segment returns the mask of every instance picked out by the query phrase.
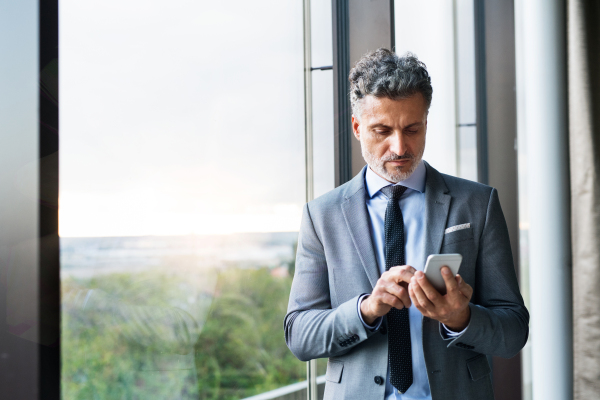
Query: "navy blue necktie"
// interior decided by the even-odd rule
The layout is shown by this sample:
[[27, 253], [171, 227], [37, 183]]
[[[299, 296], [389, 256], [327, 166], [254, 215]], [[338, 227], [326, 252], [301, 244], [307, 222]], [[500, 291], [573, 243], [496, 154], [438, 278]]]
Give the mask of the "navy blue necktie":
[[[388, 335], [388, 359], [390, 367], [390, 383], [402, 393], [406, 392], [413, 382], [411, 346], [409, 316], [408, 309], [404, 308], [400, 310], [393, 308], [387, 313]], [[394, 266], [405, 265], [404, 232], [404, 225], [402, 213], [399, 204], [400, 198], [407, 188], [399, 185], [391, 185], [380, 189], [389, 199], [386, 210], [385, 219], [385, 261], [386, 271]]]

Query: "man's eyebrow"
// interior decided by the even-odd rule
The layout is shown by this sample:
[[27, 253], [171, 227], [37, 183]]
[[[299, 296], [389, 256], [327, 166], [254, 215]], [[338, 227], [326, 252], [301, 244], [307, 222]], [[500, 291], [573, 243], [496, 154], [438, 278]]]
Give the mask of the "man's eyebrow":
[[391, 128], [391, 127], [382, 123], [376, 123], [369, 126], [370, 129], [381, 128]]
[[406, 129], [420, 125], [422, 125], [422, 122], [415, 122], [411, 124], [410, 124], [407, 126], [402, 129]]
[[[385, 124], [381, 123], [374, 123], [376, 124], [369, 125], [369, 129], [382, 128], [387, 128], [391, 129], [391, 127]], [[422, 122], [415, 122], [411, 124], [410, 124], [403, 128], [404, 129], [406, 129], [417, 126], [418, 125], [422, 125]]]

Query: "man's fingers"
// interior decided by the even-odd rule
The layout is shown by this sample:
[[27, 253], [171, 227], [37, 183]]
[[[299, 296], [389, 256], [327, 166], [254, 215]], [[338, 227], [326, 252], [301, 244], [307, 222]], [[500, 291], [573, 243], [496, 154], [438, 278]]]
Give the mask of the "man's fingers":
[[409, 283], [412, 277], [417, 270], [410, 266], [398, 266], [390, 268], [389, 273], [389, 278], [393, 281], [397, 283], [404, 282]]
[[393, 307], [400, 309], [404, 307], [410, 307], [410, 298], [406, 289], [394, 283], [387, 285], [379, 285], [373, 293], [374, 301]]
[[423, 272], [419, 271], [414, 274], [420, 287], [431, 303], [435, 304], [440, 301], [441, 296], [439, 292], [434, 288], [425, 276]]
[[413, 275], [415, 271], [416, 273], [416, 269], [413, 267], [409, 265], [402, 265], [398, 266], [394, 266], [389, 269], [389, 271], [392, 271], [405, 270], [413, 273]]
[[408, 292], [407, 288], [402, 287], [400, 299], [401, 299], [405, 307], [408, 308], [410, 307], [412, 303]]
[[414, 287], [419, 284], [411, 282], [411, 284], [409, 284], [409, 288], [408, 288], [411, 299], [413, 299], [413, 303], [416, 308], [425, 316], [428, 316], [428, 311], [419, 303], [417, 299], [416, 294], [414, 291]]
[[458, 291], [459, 286], [449, 267], [443, 266], [441, 269], [441, 273], [443, 278], [445, 282], [447, 293], [451, 296], [455, 296], [459, 295]]
[[410, 289], [413, 294], [413, 298], [414, 302], [420, 306], [420, 307], [425, 309], [435, 307], [432, 303], [428, 298], [425, 293], [422, 289], [419, 282], [418, 282], [417, 278], [414, 278], [409, 285]]
[[388, 284], [385, 288], [387, 292], [393, 295], [401, 301], [406, 308], [410, 307], [411, 303], [410, 297], [406, 288], [392, 282]]
[[400, 309], [404, 308], [404, 303], [397, 297], [389, 293], [386, 293], [382, 295], [382, 299], [384, 303], [390, 306], [395, 308]]
[[458, 289], [466, 298], [470, 300], [472, 296], [473, 292], [473, 288], [463, 280], [461, 276], [458, 273], [455, 280], [457, 281]]

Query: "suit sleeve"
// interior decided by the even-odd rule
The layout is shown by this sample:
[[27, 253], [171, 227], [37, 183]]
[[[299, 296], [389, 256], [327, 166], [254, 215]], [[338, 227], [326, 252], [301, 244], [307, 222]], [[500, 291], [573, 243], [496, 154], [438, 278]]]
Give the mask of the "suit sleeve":
[[514, 266], [507, 227], [500, 205], [497, 191], [492, 189], [488, 205], [484, 227], [480, 240], [473, 298], [470, 303], [471, 319], [467, 328], [461, 335], [450, 342], [448, 347], [455, 346], [475, 351], [480, 353], [508, 358], [515, 356], [525, 346], [528, 336], [529, 314], [525, 306], [519, 290], [518, 282]]
[[311, 359], [329, 357], [342, 355], [350, 351], [354, 346], [363, 341], [374, 333], [364, 328], [357, 311], [357, 306], [359, 295], [332, 309], [330, 294], [328, 268], [323, 244], [316, 233], [308, 205], [304, 208], [298, 243], [295, 272], [290, 295], [287, 313], [284, 320], [285, 339], [288, 347], [296, 357], [302, 361], [307, 361]]

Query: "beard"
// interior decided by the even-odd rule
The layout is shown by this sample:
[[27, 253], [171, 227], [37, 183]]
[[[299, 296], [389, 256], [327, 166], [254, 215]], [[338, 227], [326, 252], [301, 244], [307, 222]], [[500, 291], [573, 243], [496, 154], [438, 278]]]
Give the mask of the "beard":
[[[401, 156], [394, 153], [378, 158], [373, 153], [369, 152], [366, 145], [361, 140], [361, 149], [363, 157], [371, 169], [379, 175], [390, 182], [397, 183], [408, 179], [415, 171], [422, 159], [424, 148], [417, 154], [407, 152]], [[393, 168], [392, 172], [390, 172], [385, 168], [385, 163], [389, 161], [402, 160], [404, 159], [411, 159], [412, 163], [408, 171], [403, 172], [401, 166], [397, 166]]]

